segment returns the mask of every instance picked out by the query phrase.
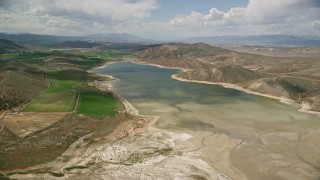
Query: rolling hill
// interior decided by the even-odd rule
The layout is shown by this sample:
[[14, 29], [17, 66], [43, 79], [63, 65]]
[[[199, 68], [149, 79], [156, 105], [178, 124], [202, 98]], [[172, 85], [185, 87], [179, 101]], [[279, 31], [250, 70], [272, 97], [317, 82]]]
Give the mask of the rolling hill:
[[6, 39], [0, 39], [0, 53], [12, 52], [16, 50], [21, 50], [26, 48], [22, 46], [17, 44], [17, 43], [14, 42]]

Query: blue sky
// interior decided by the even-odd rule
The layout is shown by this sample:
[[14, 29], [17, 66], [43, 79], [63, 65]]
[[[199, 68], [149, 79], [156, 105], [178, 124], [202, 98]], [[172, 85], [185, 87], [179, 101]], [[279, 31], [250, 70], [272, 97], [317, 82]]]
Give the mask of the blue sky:
[[248, 3], [248, 0], [197, 0], [159, 0], [160, 7], [152, 12], [150, 18], [151, 20], [155, 20], [164, 21], [174, 17], [183, 15], [188, 14], [193, 11], [196, 11], [202, 13], [208, 13], [209, 11], [212, 7], [216, 7], [218, 9], [223, 11], [227, 11], [234, 7], [246, 7]]
[[128, 33], [146, 38], [152, 38], [168, 40], [188, 37], [201, 36], [242, 35], [271, 35], [278, 34], [301, 35], [320, 35], [320, 0], [84, 0], [83, 0], [0, 0], [0, 32], [19, 33], [51, 34], [56, 35], [76, 35], [95, 34], [118, 33]]

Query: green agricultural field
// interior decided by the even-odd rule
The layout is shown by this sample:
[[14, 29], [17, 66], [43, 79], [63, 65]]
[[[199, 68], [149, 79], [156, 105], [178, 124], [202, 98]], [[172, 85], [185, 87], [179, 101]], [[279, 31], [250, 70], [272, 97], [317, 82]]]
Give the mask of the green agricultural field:
[[23, 110], [25, 112], [67, 112], [72, 111], [75, 102], [77, 89], [78, 88], [80, 83], [79, 81], [69, 80], [58, 80], [54, 79], [56, 80], [51, 80], [51, 87], [36, 99], [33, 103], [26, 106]]
[[123, 58], [125, 56], [132, 55], [130, 54], [125, 52], [115, 51], [109, 51], [105, 52], [99, 53], [97, 54], [101, 56], [101, 57], [108, 58], [108, 57], [111, 58]]
[[43, 62], [43, 58], [47, 57], [53, 54], [50, 52], [40, 52], [36, 51], [38, 52], [32, 52], [34, 53], [30, 52], [22, 53], [12, 58], [15, 60], [19, 60], [25, 62], [31, 63], [34, 64], [38, 64]]
[[114, 95], [110, 93], [106, 94], [100, 94], [96, 92], [83, 92], [81, 95], [81, 100], [80, 105], [78, 109], [78, 113], [82, 114], [93, 115], [101, 115], [112, 116], [116, 114], [116, 110], [120, 108], [121, 103], [119, 101]]
[[123, 58], [129, 56], [135, 56], [133, 55], [135, 54], [126, 52], [118, 51], [102, 51], [98, 52], [86, 52], [84, 53], [86, 57], [91, 58], [95, 58], [108, 59], [112, 58], [110, 59]]

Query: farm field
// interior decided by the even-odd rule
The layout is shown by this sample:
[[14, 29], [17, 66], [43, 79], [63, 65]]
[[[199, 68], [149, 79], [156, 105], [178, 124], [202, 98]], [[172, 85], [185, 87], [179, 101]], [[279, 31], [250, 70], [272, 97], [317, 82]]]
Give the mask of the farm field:
[[[88, 70], [101, 65], [109, 61], [118, 61], [125, 57], [132, 57], [135, 55], [131, 52], [108, 50], [92, 50], [67, 49], [63, 50], [49, 49], [34, 50], [24, 49], [15, 52], [11, 52], [0, 54], [0, 92], [1, 98], [0, 105], [0, 127], [1, 131], [0, 136], [0, 171], [9, 170], [13, 171], [5, 174], [0, 173], [0, 179], [2, 179], [19, 172], [15, 172], [16, 169], [25, 168], [53, 160], [61, 155], [72, 144], [82, 137], [91, 133], [96, 137], [104, 136], [110, 133], [121, 123], [130, 119], [125, 112], [118, 112], [122, 109], [121, 102], [111, 93], [101, 92], [94, 88], [87, 86], [87, 84], [97, 79], [102, 79], [104, 78], [87, 72]], [[64, 176], [61, 173], [44, 170], [31, 171], [37, 173], [50, 173], [53, 177]]]
[[121, 103], [119, 101], [114, 95], [110, 93], [104, 94], [99, 94], [96, 92], [92, 92], [88, 91], [90, 92], [83, 92], [81, 96], [81, 100], [80, 105], [78, 109], [78, 113], [82, 114], [91, 115], [98, 115], [113, 116], [117, 113], [116, 110], [119, 109]]
[[69, 80], [56, 80], [56, 79], [51, 81], [51, 87], [47, 90], [41, 95], [32, 103], [26, 106], [23, 110], [23, 112], [67, 112], [72, 111], [75, 102], [77, 91], [78, 86], [79, 88], [79, 81]]
[[51, 113], [45, 112], [47, 113], [31, 112], [24, 112], [18, 115], [7, 115], [3, 117], [3, 118], [0, 122], [2, 124], [8, 128], [19, 137], [24, 137], [29, 134], [42, 129], [62, 119], [67, 114], [65, 113]]

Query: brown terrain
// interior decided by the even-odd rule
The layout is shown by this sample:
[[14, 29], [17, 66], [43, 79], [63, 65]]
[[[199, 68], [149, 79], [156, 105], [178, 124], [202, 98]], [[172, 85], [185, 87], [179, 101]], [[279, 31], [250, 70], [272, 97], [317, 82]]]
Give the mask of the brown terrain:
[[148, 47], [139, 53], [138, 61], [168, 67], [175, 67], [183, 70], [175, 77], [190, 80], [218, 83], [225, 83], [235, 85], [246, 90], [272, 96], [293, 100], [298, 103], [303, 103], [303, 108], [313, 111], [320, 111], [320, 65], [319, 56], [320, 52], [317, 48], [311, 49], [294, 48], [280, 49], [275, 56], [271, 56], [272, 53], [266, 48], [259, 50], [265, 52], [264, 55], [254, 54], [250, 54], [221, 48], [202, 43], [191, 44], [175, 43], [169, 44], [153, 45]]
[[24, 113], [8, 115], [4, 116], [4, 117], [1, 122], [4, 126], [9, 128], [15, 134], [20, 137], [25, 137], [26, 135], [31, 133], [42, 129], [60, 120], [65, 116], [68, 114], [66, 113], [41, 113], [35, 112], [22, 112]]

